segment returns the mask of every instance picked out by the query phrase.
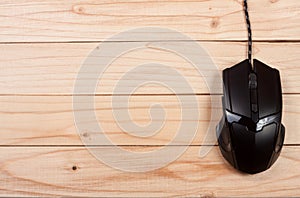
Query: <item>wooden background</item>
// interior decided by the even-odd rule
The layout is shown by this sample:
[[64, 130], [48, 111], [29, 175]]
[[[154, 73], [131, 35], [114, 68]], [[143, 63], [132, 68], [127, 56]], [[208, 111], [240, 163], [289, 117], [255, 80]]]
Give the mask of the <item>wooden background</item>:
[[[165, 127], [155, 136], [148, 138], [133, 137], [125, 134], [114, 121], [111, 110], [111, 100], [113, 88], [122, 74], [140, 63], [155, 62], [172, 66], [184, 75], [195, 91], [196, 96], [201, 110], [200, 118], [190, 122], [199, 122], [198, 134], [188, 150], [177, 160], [165, 167], [146, 173], [130, 173], [118, 171], [103, 164], [93, 157], [83, 145], [75, 128], [72, 105], [72, 96], [75, 79], [82, 62], [95, 47], [106, 38], [121, 31], [139, 27], [158, 26], [177, 30], [195, 39], [210, 55], [220, 71], [246, 58], [246, 32], [241, 0], [176, 0], [172, 1], [154, 0], [103, 0], [99, 1], [93, 0], [0, 0], [0, 6], [0, 144], [0, 195], [5, 196], [133, 196], [186, 196], [229, 197], [300, 196], [300, 97], [299, 93], [300, 83], [300, 0], [249, 0], [249, 10], [253, 28], [254, 50], [255, 57], [279, 69], [281, 73], [283, 90], [284, 110], [283, 122], [286, 127], [286, 136], [285, 143], [281, 156], [271, 169], [260, 174], [254, 175], [243, 174], [235, 170], [224, 161], [216, 145], [205, 158], [199, 159], [198, 152], [207, 127], [210, 114], [210, 96], [202, 77], [197, 76], [192, 66], [184, 60], [167, 52], [151, 48], [126, 54], [113, 63], [102, 78], [103, 84], [97, 88], [96, 101], [97, 116], [103, 124], [105, 131], [114, 143], [125, 148], [138, 151], [157, 148], [171, 141], [179, 124], [180, 107], [175, 95], [163, 87], [152, 85], [140, 88], [131, 99], [131, 112], [133, 120], [142, 125], [152, 120], [147, 113], [152, 103], [161, 103], [168, 114]], [[133, 39], [125, 38], [115, 42], [140, 42]], [[92, 145], [104, 149], [110, 150], [110, 146]], [[188, 41], [171, 39], [181, 45]], [[162, 32], [161, 41], [169, 41]], [[167, 74], [161, 74], [167, 79], [173, 79]], [[149, 45], [159, 41], [148, 41]], [[221, 90], [217, 90], [217, 95], [221, 95]], [[117, 158], [123, 157], [112, 153]], [[181, 141], [178, 146], [185, 145]]]

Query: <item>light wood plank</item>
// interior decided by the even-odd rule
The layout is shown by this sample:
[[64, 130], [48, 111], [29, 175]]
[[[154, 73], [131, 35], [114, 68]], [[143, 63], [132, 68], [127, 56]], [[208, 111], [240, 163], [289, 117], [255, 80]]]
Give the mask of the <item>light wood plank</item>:
[[[100, 131], [82, 131], [78, 134], [75, 127], [71, 96], [0, 96], [0, 145], [83, 145], [79, 137], [87, 138], [94, 141], [95, 134], [101, 134]], [[129, 105], [114, 106], [115, 110], [128, 109], [132, 120], [123, 118], [117, 121], [113, 115], [112, 96], [97, 96], [95, 99], [96, 114], [98, 121], [101, 125], [103, 131], [114, 144], [119, 145], [166, 145], [175, 137], [180, 125], [182, 122], [181, 106], [176, 96], [134, 96], [130, 97]], [[284, 101], [283, 122], [286, 127], [286, 133], [285, 144], [300, 144], [300, 139], [298, 132], [300, 129], [300, 95], [284, 95]], [[187, 121], [190, 125], [194, 124], [198, 124], [198, 128], [196, 136], [192, 144], [194, 145], [209, 144], [214, 144], [214, 141], [207, 141], [203, 142], [209, 123], [211, 112], [210, 96], [197, 96], [197, 100], [199, 108], [199, 119], [192, 117]], [[145, 138], [132, 136], [132, 128], [127, 129], [129, 134], [126, 133], [124, 128], [120, 128], [119, 123], [125, 124], [134, 123], [141, 126], [144, 126], [152, 122], [162, 127], [155, 135]], [[149, 113], [150, 107], [154, 104], [160, 104], [164, 109], [166, 117], [158, 118], [156, 114], [151, 118]], [[187, 145], [188, 141], [179, 140], [174, 142], [179, 145]], [[96, 123], [84, 117], [82, 123], [91, 124]], [[84, 114], [88, 109], [82, 108], [75, 112]], [[195, 104], [191, 100], [187, 108], [194, 108]], [[220, 113], [221, 109], [219, 105], [217, 111]], [[219, 120], [213, 120], [216, 124]], [[83, 100], [82, 104], [87, 104]], [[96, 144], [101, 146], [101, 143]], [[186, 133], [187, 135], [192, 132]]]
[[[242, 10], [242, 0], [218, 1], [220, 0], [196, 1], [187, 0], [177, 1], [167, 1], [157, 0], [153, 1], [139, 0], [133, 2], [129, 0], [123, 1], [112, 1], [106, 0], [99, 2], [90, 0], [88, 1], [48, 0], [44, 1], [38, 0], [5, 0], [1, 2], [0, 11], [0, 19], [1, 23], [0, 30], [0, 41], [5, 42], [61, 41], [97, 41], [102, 40], [119, 32], [137, 27], [151, 27], [155, 26], [173, 29], [186, 34], [194, 39], [203, 40], [237, 40], [246, 39], [246, 31], [244, 19], [244, 14]], [[299, 39], [300, 4], [298, 0], [287, 0], [283, 1], [273, 0], [254, 0], [249, 2], [249, 9], [254, 36], [255, 40], [294, 40]], [[162, 40], [178, 39], [177, 37], [171, 38], [162, 31], [160, 35]], [[132, 37], [130, 38], [122, 38], [118, 40], [136, 40]]]
[[[1, 163], [0, 172], [0, 192], [2, 196], [72, 196], [111, 196], [124, 197], [141, 196], [145, 197], [180, 196], [186, 196], [191, 197], [200, 196], [215, 197], [234, 196], [253, 197], [294, 196], [300, 193], [300, 174], [299, 170], [300, 160], [300, 147], [284, 147], [281, 155], [277, 162], [268, 170], [262, 173], [254, 175], [250, 175], [239, 173], [226, 163], [222, 157], [217, 147], [214, 147], [208, 155], [204, 158], [198, 158], [198, 151], [201, 147], [195, 146], [190, 148], [177, 160], [165, 167], [154, 171], [143, 173], [134, 173], [122, 172], [111, 168], [103, 164], [95, 158], [84, 148], [65, 147], [53, 148], [42, 147], [40, 148], [16, 148], [12, 147], [4, 148], [0, 148], [0, 159]], [[97, 149], [104, 149], [117, 159], [122, 160], [122, 156], [112, 152], [110, 147], [100, 147]], [[138, 148], [139, 151], [143, 151], [143, 148]], [[137, 148], [129, 148], [136, 151]], [[73, 170], [74, 165], [77, 169]]]
[[[72, 94], [76, 77], [81, 65], [90, 52], [98, 45], [96, 44], [19, 44], [17, 45], [1, 45], [0, 50], [0, 66], [1, 72], [0, 77], [0, 94]], [[132, 51], [120, 57], [111, 64], [102, 77], [96, 91], [97, 94], [112, 94], [115, 87], [122, 75], [134, 68], [142, 64], [149, 63], [159, 63], [170, 67], [178, 71], [186, 80], [190, 85], [195, 93], [209, 93], [203, 77], [199, 73], [192, 64], [176, 54], [160, 49], [154, 48], [158, 44], [154, 42], [144, 43], [145, 49]], [[280, 70], [281, 74], [282, 84], [284, 93], [299, 93], [300, 87], [300, 68], [298, 65], [300, 61], [300, 43], [256, 43], [254, 46], [254, 56], [264, 62]], [[216, 66], [221, 70], [237, 63], [246, 58], [246, 43], [230, 43], [201, 42], [200, 45], [208, 52]], [[144, 94], [152, 94], [173, 93], [161, 85], [156, 85], [151, 83], [137, 89], [135, 93]], [[176, 83], [174, 76], [167, 73], [156, 71], [156, 74], [161, 76], [161, 79], [172, 84], [174, 88], [182, 87], [182, 83]], [[149, 73], [139, 73], [133, 77], [127, 82], [134, 82], [138, 79], [149, 79]], [[198, 57], [202, 64], [207, 64], [206, 60], [208, 56]], [[204, 70], [204, 77], [208, 79], [212, 78], [207, 70]], [[92, 73], [87, 72], [84, 82], [88, 82]], [[212, 90], [213, 93], [222, 93], [216, 83], [216, 89]], [[182, 42], [176, 42], [171, 45], [181, 45], [184, 47], [186, 43]], [[100, 65], [95, 65], [95, 69], [102, 66]], [[119, 47], [117, 42], [115, 47]], [[195, 53], [191, 51], [187, 54]]]

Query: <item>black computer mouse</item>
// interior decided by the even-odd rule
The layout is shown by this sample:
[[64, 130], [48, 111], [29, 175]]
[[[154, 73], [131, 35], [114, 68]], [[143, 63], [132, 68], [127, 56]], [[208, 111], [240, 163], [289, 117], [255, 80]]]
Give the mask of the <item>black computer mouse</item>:
[[246, 60], [230, 68], [223, 70], [224, 95], [222, 99], [223, 107], [223, 116], [217, 127], [217, 134], [219, 147], [224, 158], [235, 168], [241, 171], [252, 174], [264, 171], [270, 167], [277, 159], [280, 154], [283, 145], [285, 134], [285, 127], [281, 124], [282, 112], [282, 95], [279, 71], [255, 59], [253, 61], [253, 69], [249, 59]]

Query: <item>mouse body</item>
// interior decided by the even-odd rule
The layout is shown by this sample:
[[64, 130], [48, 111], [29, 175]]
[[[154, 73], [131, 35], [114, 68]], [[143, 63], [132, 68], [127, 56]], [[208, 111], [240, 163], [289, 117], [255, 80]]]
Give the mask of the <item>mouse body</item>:
[[268, 169], [276, 160], [280, 154], [283, 145], [285, 134], [285, 127], [281, 124], [282, 112], [282, 95], [279, 71], [270, 67], [256, 59], [253, 60], [253, 70], [248, 58], [232, 67], [223, 70], [223, 81], [224, 85], [223, 90], [224, 93], [222, 98], [223, 112], [223, 116], [217, 127], [217, 134], [219, 147], [224, 158], [235, 168], [243, 172], [254, 174]]

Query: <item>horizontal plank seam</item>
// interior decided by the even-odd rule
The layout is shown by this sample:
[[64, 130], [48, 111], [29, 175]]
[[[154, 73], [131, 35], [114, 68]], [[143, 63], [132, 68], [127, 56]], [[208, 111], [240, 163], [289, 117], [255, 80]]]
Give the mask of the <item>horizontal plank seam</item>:
[[[160, 147], [164, 146], [171, 147], [187, 147], [185, 146], [192, 147], [209, 146], [217, 147], [219, 145], [208, 145], [210, 144], [203, 145], [199, 144], [201, 145], [0, 145], [0, 148], [11, 147], [83, 147], [81, 148], [88, 147], [113, 147], [117, 146], [128, 147]], [[285, 144], [282, 146], [289, 147], [296, 147], [300, 146], [300, 144]]]
[[[153, 93], [149, 94], [0, 94], [0, 97], [7, 96], [13, 96], [11, 97], [20, 96], [37, 97], [42, 96], [40, 97], [48, 96], [52, 97], [63, 96], [195, 96], [211, 96], [209, 95], [216, 96], [221, 96], [224, 94], [218, 93], [213, 94], [207, 93], [186, 93], [181, 94], [165, 93], [166, 94], [162, 93], [154, 94], [156, 93]], [[300, 95], [300, 93], [284, 93], [281, 95]]]
[[[218, 43], [223, 42], [234, 42], [232, 43], [239, 42], [246, 42], [248, 41], [243, 39], [239, 40], [199, 40], [195, 39], [197, 40], [149, 40], [144, 41], [142, 40], [134, 41], [130, 40], [126, 41], [119, 40], [121, 41], [107, 41], [103, 40], [97, 41], [38, 41], [18, 42], [0, 42], [0, 46], [2, 44], [6, 45], [10, 44], [14, 45], [15, 44], [75, 44], [101, 43], [114, 43], [133, 42], [195, 42], [193, 41], [200, 42], [209, 42], [213, 43], [214, 42]], [[262, 43], [300, 43], [300, 40], [296, 39], [297, 40], [253, 40], [253, 42]]]

